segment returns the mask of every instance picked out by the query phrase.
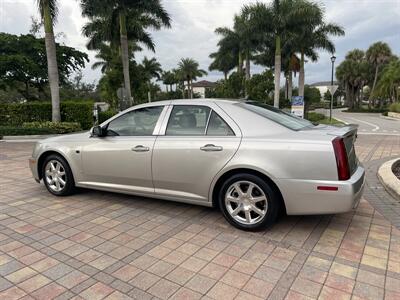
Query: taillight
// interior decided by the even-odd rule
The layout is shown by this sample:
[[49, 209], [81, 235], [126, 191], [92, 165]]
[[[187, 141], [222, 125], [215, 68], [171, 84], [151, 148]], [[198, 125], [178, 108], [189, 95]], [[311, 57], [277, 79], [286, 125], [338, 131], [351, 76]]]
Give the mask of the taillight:
[[348, 180], [350, 177], [350, 170], [345, 145], [342, 137], [336, 137], [332, 142], [335, 154], [339, 180]]

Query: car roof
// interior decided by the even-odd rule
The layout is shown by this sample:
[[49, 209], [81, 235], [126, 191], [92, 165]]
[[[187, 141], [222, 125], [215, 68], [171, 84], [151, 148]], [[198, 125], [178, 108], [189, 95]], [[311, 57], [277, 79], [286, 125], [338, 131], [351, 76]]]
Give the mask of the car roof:
[[210, 98], [196, 98], [192, 99], [186, 98], [188, 99], [180, 99], [168, 100], [156, 101], [149, 103], [142, 103], [143, 106], [150, 105], [154, 105], [158, 104], [158, 105], [179, 104], [186, 104], [191, 103], [196, 105], [197, 104], [204, 104], [208, 102], [212, 103], [214, 102], [230, 104], [234, 104], [242, 102], [244, 102], [247, 100], [234, 99], [230, 99]]

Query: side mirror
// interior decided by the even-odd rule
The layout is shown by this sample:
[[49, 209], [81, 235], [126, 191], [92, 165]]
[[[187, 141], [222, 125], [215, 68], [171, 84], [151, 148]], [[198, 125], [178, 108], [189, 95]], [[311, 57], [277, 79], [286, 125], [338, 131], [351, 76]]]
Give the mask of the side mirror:
[[94, 126], [91, 130], [91, 136], [94, 137], [101, 137], [105, 136], [105, 130], [100, 126]]

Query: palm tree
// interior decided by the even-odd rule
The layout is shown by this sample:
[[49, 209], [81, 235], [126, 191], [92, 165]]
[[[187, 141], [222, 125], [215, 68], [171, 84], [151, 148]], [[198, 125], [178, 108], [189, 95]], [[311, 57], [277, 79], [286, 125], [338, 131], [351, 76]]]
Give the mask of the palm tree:
[[151, 81], [153, 78], [157, 78], [157, 80], [160, 80], [162, 71], [161, 65], [156, 59], [156, 58], [147, 59], [145, 56], [142, 62], [143, 73], [148, 85], [148, 102], [151, 102]]
[[370, 68], [369, 64], [366, 59], [364, 51], [357, 49], [355, 49], [347, 53], [344, 61], [337, 67], [336, 72], [336, 76], [343, 84], [345, 88], [346, 96], [346, 103], [350, 108], [359, 107], [362, 97], [362, 90], [364, 86], [368, 83], [368, 75], [370, 72]]
[[193, 98], [193, 90], [192, 86], [193, 80], [197, 80], [197, 77], [202, 77], [203, 75], [207, 75], [207, 72], [201, 69], [199, 69], [199, 63], [193, 59], [189, 58], [182, 58], [180, 62], [178, 64], [178, 69], [181, 75], [187, 82], [188, 93], [188, 97]]
[[60, 106], [59, 83], [59, 77], [57, 60], [55, 39], [54, 35], [53, 26], [57, 18], [58, 9], [57, 6], [58, 5], [57, 0], [37, 0], [39, 11], [44, 25], [45, 35], [46, 57], [47, 55], [48, 74], [51, 94], [52, 108], [52, 122], [61, 122]]
[[215, 30], [217, 34], [223, 36], [218, 43], [220, 53], [233, 55], [237, 61], [236, 65], [237, 67], [237, 72], [240, 73], [243, 71], [243, 51], [240, 46], [240, 40], [241, 38], [238, 33], [231, 29], [227, 27], [220, 27]]
[[218, 71], [223, 72], [224, 76], [224, 79], [227, 80], [228, 74], [236, 65], [236, 59], [230, 51], [224, 52], [220, 49], [218, 51], [210, 54], [209, 57], [213, 59], [213, 60], [209, 67], [209, 71], [214, 71], [214, 70]]
[[[169, 92], [169, 91], [172, 92], [173, 88], [172, 89], [173, 84], [177, 83], [176, 82], [176, 79], [175, 74], [171, 71], [166, 71], [162, 73], [161, 78], [166, 87], [166, 91]], [[168, 91], [168, 87], [170, 87], [170, 88]]]
[[[326, 24], [319, 18], [319, 14], [317, 11], [315, 20], [304, 25], [301, 33], [296, 34], [295, 39], [295, 47], [300, 53], [300, 61], [299, 84], [299, 96], [304, 96], [305, 73], [304, 69], [305, 61], [305, 57], [307, 57], [313, 61], [317, 61], [318, 57], [316, 50], [325, 50], [333, 54], [335, 51], [334, 43], [329, 39], [329, 35], [339, 36], [344, 35], [344, 31], [342, 27], [332, 23]], [[320, 10], [320, 7], [314, 7], [315, 10]], [[315, 5], [314, 3], [309, 5]]]
[[303, 0], [274, 0], [268, 5], [262, 3], [258, 3], [246, 6], [244, 9], [250, 16], [250, 21], [253, 25], [253, 29], [259, 36], [259, 40], [265, 44], [264, 50], [269, 52], [271, 48], [274, 49], [275, 54], [274, 61], [274, 84], [275, 88], [274, 93], [274, 106], [279, 108], [280, 84], [280, 80], [282, 65], [282, 43], [287, 40], [288, 35], [302, 30], [304, 24], [309, 23], [314, 17], [314, 9], [309, 5], [304, 5], [309, 2]]
[[[400, 100], [399, 98], [400, 94], [400, 59], [394, 58], [384, 69], [376, 86], [376, 90], [374, 92], [374, 96], [383, 97], [390, 99], [393, 103]], [[382, 101], [381, 104], [382, 106]]]
[[120, 47], [122, 64], [123, 66], [124, 84], [127, 94], [128, 99], [132, 99], [131, 86], [129, 71], [129, 62], [130, 58], [129, 47], [129, 41], [138, 41], [145, 44], [149, 49], [154, 50], [154, 45], [149, 34], [145, 31], [148, 27], [158, 30], [163, 26], [170, 27], [170, 18], [168, 14], [164, 9], [159, 0], [148, 0], [144, 1], [134, 0], [81, 0], [82, 14], [90, 19], [90, 22], [84, 27], [83, 32], [86, 36], [91, 38], [89, 45], [94, 48], [100, 42], [109, 42]]
[[392, 56], [392, 53], [390, 48], [387, 43], [381, 42], [376, 42], [369, 47], [366, 53], [366, 57], [369, 62], [375, 69], [375, 73], [373, 82], [369, 98], [369, 107], [371, 106], [371, 102], [374, 95], [375, 87], [377, 82], [379, 70], [382, 66], [390, 60]]

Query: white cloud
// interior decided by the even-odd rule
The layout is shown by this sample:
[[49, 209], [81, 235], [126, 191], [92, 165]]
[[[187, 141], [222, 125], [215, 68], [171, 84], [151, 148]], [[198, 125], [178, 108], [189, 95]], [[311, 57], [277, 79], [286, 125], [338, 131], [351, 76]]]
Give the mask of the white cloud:
[[[209, 54], [215, 50], [218, 39], [214, 32], [215, 28], [222, 26], [232, 26], [234, 13], [239, 13], [242, 6], [256, 1], [236, 0], [163, 0], [163, 4], [172, 17], [172, 28], [152, 33], [156, 44], [156, 53], [147, 50], [137, 54], [138, 61], [145, 56], [157, 58], [165, 69], [175, 68], [181, 57], [191, 57], [199, 61], [201, 68], [207, 70], [210, 63]], [[395, 53], [400, 54], [400, 0], [382, 0], [378, 1], [366, 0], [326, 0], [321, 2], [325, 8], [326, 16], [328, 21], [337, 23], [345, 27], [346, 37], [335, 38], [337, 63], [342, 61], [347, 51], [355, 48], [365, 49], [373, 42], [381, 40], [389, 43]], [[55, 31], [66, 33], [66, 39], [61, 39], [64, 43], [81, 50], [89, 53], [90, 62], [84, 71], [85, 80], [90, 82], [100, 77], [100, 72], [91, 70], [91, 66], [94, 61], [94, 53], [86, 50], [86, 40], [81, 34], [81, 29], [86, 20], [82, 18], [78, 0], [59, 0], [60, 12]], [[35, 0], [0, 0], [0, 31], [16, 34], [27, 33], [30, 27], [30, 15], [38, 16]], [[306, 83], [330, 79], [330, 54], [321, 52], [318, 63], [306, 63]], [[215, 81], [223, 76], [217, 72], [210, 72], [207, 78]], [[258, 72], [262, 71], [261, 67], [257, 66], [252, 69]]]

